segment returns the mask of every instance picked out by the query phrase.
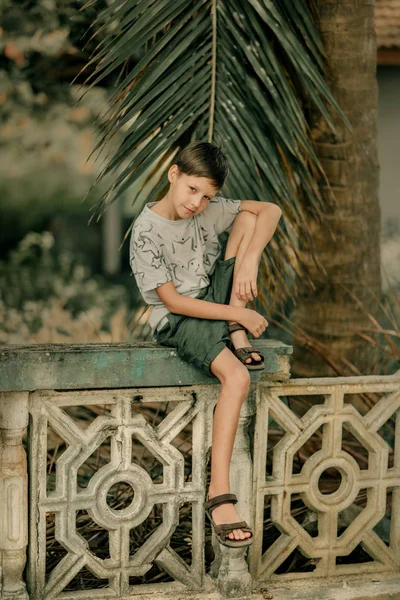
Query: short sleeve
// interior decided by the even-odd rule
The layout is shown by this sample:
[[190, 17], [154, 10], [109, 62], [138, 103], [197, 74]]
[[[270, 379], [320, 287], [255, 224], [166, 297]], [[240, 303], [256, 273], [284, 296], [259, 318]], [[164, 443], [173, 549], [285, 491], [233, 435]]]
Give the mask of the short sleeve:
[[241, 200], [236, 200], [224, 198], [225, 197], [215, 196], [210, 202], [207, 208], [207, 217], [211, 219], [214, 225], [217, 236], [218, 235], [230, 229], [238, 213], [240, 212]]
[[133, 229], [130, 244], [130, 264], [138, 287], [141, 292], [145, 292], [156, 288], [161, 285], [170, 281], [172, 277], [166, 264], [164, 258], [162, 251], [152, 239], [143, 231]]

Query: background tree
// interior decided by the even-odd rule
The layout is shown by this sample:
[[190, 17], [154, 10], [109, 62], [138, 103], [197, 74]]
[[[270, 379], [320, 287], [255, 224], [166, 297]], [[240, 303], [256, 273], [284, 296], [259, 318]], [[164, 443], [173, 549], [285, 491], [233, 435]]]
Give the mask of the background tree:
[[[332, 118], [335, 124], [335, 134], [329, 129], [320, 114], [312, 113], [312, 135], [314, 148], [329, 182], [320, 182], [320, 190], [324, 201], [320, 219], [316, 220], [314, 214], [307, 210], [307, 221], [311, 234], [313, 249], [305, 238], [299, 238], [302, 263], [307, 266], [307, 282], [311, 280], [313, 285], [300, 285], [292, 318], [296, 328], [293, 369], [300, 376], [324, 376], [337, 372], [322, 356], [328, 354], [348, 362], [348, 375], [354, 372], [350, 362], [363, 374], [371, 373], [377, 355], [373, 345], [365, 342], [358, 332], [372, 325], [367, 313], [377, 316], [381, 295], [380, 246], [380, 210], [378, 196], [376, 50], [374, 22], [374, 2], [370, 0], [333, 3], [327, 0], [318, 0], [319, 25], [329, 65], [327, 72], [330, 89], [352, 125], [350, 130], [337, 115], [332, 112]], [[312, 251], [319, 258], [316, 262], [311, 255]]]
[[[107, 5], [106, 0], [100, 0], [83, 12], [79, 12], [80, 0], [3, 0], [1, 4], [0, 51], [0, 253], [2, 257], [21, 240], [22, 236], [33, 230], [38, 231], [52, 224], [57, 227], [61, 217], [79, 220], [79, 216], [87, 213], [87, 208], [79, 203], [91, 181], [97, 166], [85, 160], [95, 138], [92, 123], [99, 109], [107, 103], [107, 87], [114, 81], [114, 74], [104, 80], [104, 88], [96, 87], [76, 106], [77, 85], [71, 87], [71, 80], [87, 62], [96, 42], [89, 42], [85, 51], [80, 49], [82, 37], [95, 18]], [[88, 230], [82, 218], [86, 233], [75, 241], [74, 250], [81, 246], [80, 239], [93, 242], [88, 253], [90, 261], [97, 254], [96, 237], [98, 226]], [[56, 235], [57, 245], [61, 240], [61, 235]], [[100, 21], [95, 28], [104, 24]]]

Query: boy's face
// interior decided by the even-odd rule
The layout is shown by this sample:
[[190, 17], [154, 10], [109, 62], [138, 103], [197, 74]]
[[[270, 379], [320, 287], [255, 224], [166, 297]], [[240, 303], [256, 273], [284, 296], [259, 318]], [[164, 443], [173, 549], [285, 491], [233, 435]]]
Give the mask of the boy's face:
[[170, 182], [170, 189], [169, 193], [171, 197], [175, 209], [180, 218], [189, 218], [195, 214], [199, 214], [207, 207], [212, 197], [219, 191], [214, 186], [212, 180], [205, 177], [200, 177], [192, 175], [188, 175], [180, 172], [177, 165], [172, 165], [168, 173], [168, 178]]

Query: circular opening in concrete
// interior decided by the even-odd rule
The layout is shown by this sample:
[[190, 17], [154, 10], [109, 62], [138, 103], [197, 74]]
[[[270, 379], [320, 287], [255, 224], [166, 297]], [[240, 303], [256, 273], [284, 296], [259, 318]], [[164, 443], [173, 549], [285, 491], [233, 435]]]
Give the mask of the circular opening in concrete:
[[321, 494], [327, 495], [332, 494], [338, 491], [342, 483], [342, 476], [339, 470], [335, 468], [331, 468], [324, 470], [321, 474], [318, 483], [318, 487]]
[[122, 481], [115, 483], [109, 488], [106, 499], [108, 506], [114, 510], [123, 510], [129, 507], [132, 503], [134, 499], [134, 491], [132, 487], [129, 483]]

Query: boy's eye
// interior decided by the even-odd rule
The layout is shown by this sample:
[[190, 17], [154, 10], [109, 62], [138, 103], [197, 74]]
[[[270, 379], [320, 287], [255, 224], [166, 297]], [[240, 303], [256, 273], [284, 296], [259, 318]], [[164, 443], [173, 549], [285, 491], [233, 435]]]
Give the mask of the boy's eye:
[[[189, 186], [192, 191], [196, 191], [196, 188], [195, 188], [191, 186]], [[208, 200], [211, 198], [208, 196], [203, 196]]]

